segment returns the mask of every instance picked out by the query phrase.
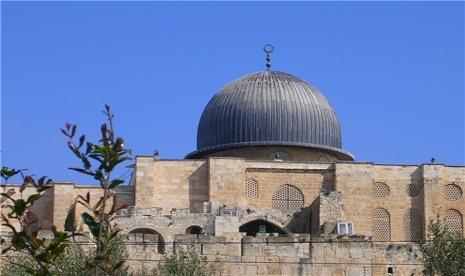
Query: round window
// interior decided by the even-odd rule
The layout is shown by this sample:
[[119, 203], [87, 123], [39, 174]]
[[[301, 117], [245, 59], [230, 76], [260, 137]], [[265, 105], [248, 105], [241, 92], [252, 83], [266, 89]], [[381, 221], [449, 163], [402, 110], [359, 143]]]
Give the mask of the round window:
[[374, 183], [372, 187], [372, 193], [373, 197], [378, 198], [385, 198], [390, 195], [390, 190], [388, 186], [387, 185], [383, 183], [377, 182], [378, 183]]
[[446, 185], [444, 189], [444, 196], [447, 200], [452, 201], [454, 201], [460, 199], [462, 195], [462, 191], [460, 187], [454, 184], [448, 184], [450, 185]]

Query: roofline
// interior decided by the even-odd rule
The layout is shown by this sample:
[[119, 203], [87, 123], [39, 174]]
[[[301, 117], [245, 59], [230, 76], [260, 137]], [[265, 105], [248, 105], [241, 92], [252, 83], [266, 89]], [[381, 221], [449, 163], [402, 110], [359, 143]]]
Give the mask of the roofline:
[[249, 147], [262, 146], [283, 146], [303, 148], [317, 150], [334, 155], [336, 157], [341, 160], [353, 161], [355, 158], [350, 152], [337, 148], [329, 146], [307, 143], [297, 142], [275, 141], [257, 141], [253, 142], [244, 142], [225, 144], [206, 147], [201, 148], [186, 155], [185, 159], [198, 159], [202, 158], [206, 155], [215, 152], [229, 149]]

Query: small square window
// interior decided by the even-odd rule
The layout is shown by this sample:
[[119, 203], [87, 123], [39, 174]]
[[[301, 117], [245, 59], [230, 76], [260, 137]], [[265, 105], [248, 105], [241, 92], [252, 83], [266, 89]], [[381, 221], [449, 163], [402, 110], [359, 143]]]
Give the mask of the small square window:
[[353, 223], [351, 222], [339, 222], [337, 226], [337, 233], [341, 235], [352, 235], [354, 234]]

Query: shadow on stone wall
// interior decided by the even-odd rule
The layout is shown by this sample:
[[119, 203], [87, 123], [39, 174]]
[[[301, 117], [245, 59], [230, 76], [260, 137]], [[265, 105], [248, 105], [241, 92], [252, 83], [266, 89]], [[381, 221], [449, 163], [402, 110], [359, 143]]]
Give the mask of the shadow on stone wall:
[[310, 206], [304, 208], [299, 212], [294, 213], [290, 221], [286, 227], [291, 233], [295, 233], [310, 234], [314, 235], [318, 234], [319, 230], [319, 213], [320, 197], [318, 196], [311, 204]]
[[208, 166], [206, 161], [188, 177], [189, 187], [189, 207], [191, 213], [199, 213], [203, 211], [203, 202], [209, 201], [209, 196], [208, 191], [209, 193], [208, 180]]

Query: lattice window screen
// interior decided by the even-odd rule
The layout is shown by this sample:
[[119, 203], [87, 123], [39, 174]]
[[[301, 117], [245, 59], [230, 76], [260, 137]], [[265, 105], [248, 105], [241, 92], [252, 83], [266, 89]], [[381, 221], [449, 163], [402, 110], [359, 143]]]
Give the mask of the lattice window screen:
[[245, 186], [246, 196], [250, 198], [257, 198], [258, 196], [258, 182], [252, 179], [247, 179], [246, 182]]
[[277, 160], [290, 161], [292, 160], [289, 154], [285, 152], [271, 152], [267, 157], [268, 160]]
[[380, 208], [374, 209], [373, 216], [372, 234], [374, 242], [375, 241], [390, 241], [390, 216], [387, 210]]
[[444, 191], [444, 195], [447, 200], [454, 201], [460, 199], [462, 195], [462, 191], [460, 187], [456, 185], [452, 184], [448, 184], [450, 185], [446, 185]]
[[280, 210], [284, 212], [293, 212], [300, 211], [304, 204], [304, 197], [301, 191], [297, 187], [287, 184], [277, 189], [273, 194], [272, 201], [272, 208]]
[[372, 193], [373, 197], [378, 198], [387, 198], [385, 197], [389, 196], [390, 192], [389, 186], [383, 183], [377, 182], [378, 183], [374, 183], [372, 187]]
[[406, 192], [410, 197], [414, 197], [418, 196], [419, 192], [419, 190], [418, 186], [413, 184], [409, 184], [406, 188]]
[[451, 231], [458, 232], [462, 234], [463, 232], [463, 219], [462, 215], [459, 211], [452, 209], [450, 209], [446, 211], [445, 216], [446, 224], [449, 230]]
[[417, 209], [411, 208], [406, 211], [406, 212], [404, 216], [403, 225], [404, 223], [404, 236], [406, 241], [418, 241], [421, 239], [423, 230], [423, 220]]
[[320, 190], [324, 192], [334, 191], [335, 189], [335, 188], [333, 183], [328, 181], [324, 181], [321, 185], [321, 189]]

